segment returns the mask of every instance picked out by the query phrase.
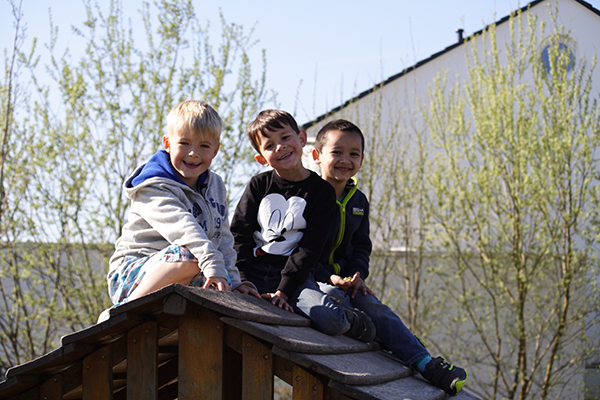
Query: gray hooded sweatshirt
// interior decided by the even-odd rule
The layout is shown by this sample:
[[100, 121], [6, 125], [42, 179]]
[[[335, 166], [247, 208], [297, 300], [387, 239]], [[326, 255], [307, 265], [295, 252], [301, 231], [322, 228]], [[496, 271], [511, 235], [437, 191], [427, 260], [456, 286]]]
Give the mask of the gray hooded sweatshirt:
[[233, 248], [234, 241], [229, 226], [226, 189], [220, 176], [208, 170], [199, 179], [197, 192], [193, 190], [176, 175], [170, 163], [169, 154], [161, 149], [145, 164], [137, 168], [124, 184], [124, 191], [131, 204], [128, 220], [115, 244], [116, 250], [110, 260], [110, 272], [119, 267], [126, 256], [145, 257], [162, 250], [172, 244], [186, 247], [198, 260], [203, 276], [227, 278], [228, 273], [232, 290], [241, 284], [239, 272], [235, 265], [236, 254]]

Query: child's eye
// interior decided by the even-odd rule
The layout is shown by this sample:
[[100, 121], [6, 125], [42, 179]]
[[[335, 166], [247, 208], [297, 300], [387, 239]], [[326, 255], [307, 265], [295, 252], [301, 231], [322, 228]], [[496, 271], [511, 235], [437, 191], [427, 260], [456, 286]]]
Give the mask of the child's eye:
[[268, 144], [263, 147], [267, 150], [272, 148], [273, 146], [272, 144]]

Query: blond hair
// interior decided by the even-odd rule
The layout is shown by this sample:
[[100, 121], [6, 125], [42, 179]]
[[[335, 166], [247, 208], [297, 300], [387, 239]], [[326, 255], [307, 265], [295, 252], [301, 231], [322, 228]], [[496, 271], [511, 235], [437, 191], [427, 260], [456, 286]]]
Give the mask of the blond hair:
[[222, 121], [218, 113], [207, 103], [203, 101], [193, 100], [188, 100], [179, 104], [172, 109], [167, 116], [166, 120], [167, 124], [167, 137], [171, 138], [175, 134], [182, 132], [189, 132], [195, 134], [206, 135], [213, 139], [219, 144], [222, 127]]

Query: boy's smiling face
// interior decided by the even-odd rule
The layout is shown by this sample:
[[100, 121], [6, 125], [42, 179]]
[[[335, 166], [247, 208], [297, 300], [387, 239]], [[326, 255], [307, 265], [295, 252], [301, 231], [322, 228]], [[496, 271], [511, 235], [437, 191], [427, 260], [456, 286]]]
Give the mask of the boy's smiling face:
[[333, 130], [327, 133], [327, 138], [320, 153], [317, 149], [313, 150], [313, 158], [317, 164], [321, 165], [322, 178], [327, 181], [335, 187], [341, 185], [345, 186], [347, 181], [356, 174], [362, 165], [364, 155], [362, 149], [361, 137], [357, 133], [350, 131], [344, 132], [337, 130]]
[[163, 146], [170, 156], [170, 160], [173, 167], [176, 172], [189, 187], [196, 189], [199, 176], [208, 169], [219, 148], [219, 143], [208, 135], [186, 131], [182, 132], [174, 133], [171, 137], [163, 136]]
[[297, 133], [290, 127], [284, 124], [282, 129], [278, 129], [274, 131], [267, 131], [260, 134], [260, 154], [255, 157], [260, 164], [273, 167], [276, 171], [278, 175], [285, 179], [294, 181], [306, 178], [305, 170], [302, 165], [302, 149], [306, 143], [306, 134], [303, 130]]

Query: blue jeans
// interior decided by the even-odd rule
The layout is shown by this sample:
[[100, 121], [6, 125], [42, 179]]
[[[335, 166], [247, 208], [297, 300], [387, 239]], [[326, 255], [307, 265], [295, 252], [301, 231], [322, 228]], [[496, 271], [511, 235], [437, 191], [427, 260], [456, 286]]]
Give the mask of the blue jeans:
[[329, 296], [337, 298], [345, 302], [346, 306], [352, 306], [364, 312], [370, 317], [376, 328], [377, 337], [397, 356], [405, 363], [410, 366], [417, 361], [430, 354], [415, 336], [410, 331], [396, 314], [386, 305], [380, 302], [375, 296], [369, 294], [365, 295], [358, 291], [354, 299], [347, 295], [340, 289], [329, 284], [319, 283], [321, 290]]
[[[346, 333], [350, 328], [350, 324], [344, 311], [333, 303], [329, 298], [319, 287], [311, 273], [303, 284], [299, 286], [288, 300], [288, 304], [293, 308], [295, 312], [310, 319], [313, 327], [317, 330], [326, 334], [335, 336]], [[257, 287], [259, 293], [275, 293], [281, 279], [281, 268], [275, 266], [262, 264], [253, 264], [252, 272], [245, 277]]]

